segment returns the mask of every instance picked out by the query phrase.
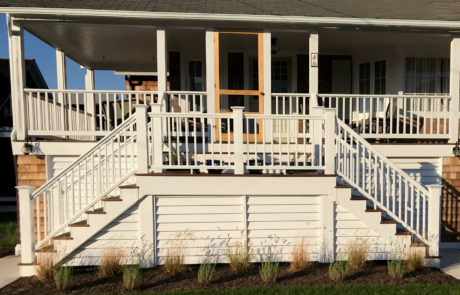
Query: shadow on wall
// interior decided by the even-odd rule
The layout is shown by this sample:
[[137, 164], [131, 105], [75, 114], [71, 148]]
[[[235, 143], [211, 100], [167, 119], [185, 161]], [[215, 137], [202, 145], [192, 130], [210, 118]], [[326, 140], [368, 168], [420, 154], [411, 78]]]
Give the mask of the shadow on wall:
[[446, 180], [443, 177], [442, 182], [443, 187], [442, 198], [442, 213], [441, 218], [442, 223], [441, 228], [442, 232], [441, 241], [444, 242], [460, 242], [460, 191]]

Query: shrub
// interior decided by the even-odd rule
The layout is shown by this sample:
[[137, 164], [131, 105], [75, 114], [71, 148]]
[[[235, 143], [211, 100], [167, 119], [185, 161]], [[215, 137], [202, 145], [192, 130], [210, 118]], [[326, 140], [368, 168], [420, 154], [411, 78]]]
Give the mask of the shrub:
[[265, 283], [271, 283], [275, 282], [278, 274], [279, 264], [278, 262], [268, 261], [263, 261], [261, 265], [259, 271], [260, 275], [262, 279]]
[[15, 246], [18, 242], [18, 239], [17, 226], [16, 222], [9, 222], [7, 223], [0, 223], [0, 247], [11, 247]]
[[58, 269], [54, 274], [54, 279], [56, 286], [58, 290], [65, 290], [69, 289], [73, 282], [73, 276], [71, 267], [62, 266], [58, 268]]
[[184, 271], [185, 271], [186, 267], [184, 263], [184, 248], [168, 248], [166, 252], [165, 262], [163, 266], [166, 272], [175, 275]]
[[395, 259], [397, 260], [392, 260], [388, 261], [388, 266], [387, 264], [388, 272], [389, 274], [392, 279], [399, 279], [403, 278], [405, 271], [405, 261], [401, 259]]
[[348, 261], [337, 261], [331, 264], [330, 263], [328, 274], [329, 274], [329, 278], [334, 281], [341, 281], [345, 279], [349, 272], [349, 265]]
[[129, 265], [124, 267], [123, 270], [123, 287], [127, 290], [133, 290], [138, 289], [141, 287], [142, 281], [142, 272], [141, 268], [139, 264], [134, 264], [136, 265]]
[[405, 269], [407, 272], [411, 272], [419, 269], [423, 267], [424, 265], [424, 259], [423, 254], [417, 251], [411, 251], [407, 256], [405, 263]]
[[367, 260], [368, 248], [368, 246], [363, 242], [359, 242], [348, 247], [348, 264], [350, 271], [356, 271], [361, 269], [364, 265]]
[[38, 280], [42, 282], [42, 283], [52, 281], [53, 279], [55, 267], [54, 264], [54, 254], [52, 253], [41, 253], [39, 256], [37, 270], [37, 275]]
[[98, 276], [101, 278], [113, 277], [122, 270], [121, 263], [123, 256], [122, 250], [112, 248], [105, 250], [102, 254], [100, 264], [98, 267]]
[[248, 247], [243, 247], [239, 241], [234, 247], [230, 245], [229, 241], [227, 241], [226, 250], [226, 257], [233, 272], [238, 273], [244, 272], [249, 269], [252, 256], [249, 251]]
[[304, 238], [302, 238], [301, 243], [298, 245], [293, 246], [292, 255], [292, 260], [289, 267], [289, 271], [292, 272], [297, 272], [302, 271], [308, 268], [311, 264], [310, 257], [306, 249], [307, 249], [306, 243]]
[[209, 259], [205, 259], [205, 260], [200, 266], [198, 272], [198, 281], [201, 285], [206, 286], [210, 283], [214, 275], [216, 266], [216, 263], [210, 262], [210, 260]]

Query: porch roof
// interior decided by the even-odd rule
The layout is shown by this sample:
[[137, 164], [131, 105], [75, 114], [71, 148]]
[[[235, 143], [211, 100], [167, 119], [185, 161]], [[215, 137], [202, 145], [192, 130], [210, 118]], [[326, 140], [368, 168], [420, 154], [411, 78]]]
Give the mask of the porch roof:
[[0, 7], [16, 8], [77, 9], [120, 11], [155, 12], [186, 13], [245, 15], [297, 16], [314, 17], [364, 18], [377, 19], [422, 20], [455, 21], [460, 21], [460, 2], [449, 0], [381, 0], [377, 1], [361, 0], [265, 0], [166, 0], [158, 1], [140, 0], [118, 1], [86, 0], [72, 1], [50, 0], [0, 0]]

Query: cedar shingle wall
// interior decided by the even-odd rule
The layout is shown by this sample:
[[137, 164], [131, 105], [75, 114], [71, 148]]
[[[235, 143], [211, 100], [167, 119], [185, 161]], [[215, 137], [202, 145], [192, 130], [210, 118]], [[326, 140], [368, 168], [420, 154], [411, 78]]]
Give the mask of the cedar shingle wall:
[[[18, 185], [30, 185], [35, 186], [35, 190], [41, 187], [46, 181], [46, 161], [44, 156], [18, 155], [17, 158], [17, 179]], [[43, 206], [39, 206], [41, 207], [40, 221], [41, 225], [40, 230], [43, 238], [43, 225], [44, 221], [43, 216]], [[35, 227], [35, 237], [37, 237], [37, 227]], [[33, 214], [36, 216], [36, 213]]]
[[442, 213], [442, 242], [460, 242], [460, 159], [456, 157], [443, 158], [443, 190]]

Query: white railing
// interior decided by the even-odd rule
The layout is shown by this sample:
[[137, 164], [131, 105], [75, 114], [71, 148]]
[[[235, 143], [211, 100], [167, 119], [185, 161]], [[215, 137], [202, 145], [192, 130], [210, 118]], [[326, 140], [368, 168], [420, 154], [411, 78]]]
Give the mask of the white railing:
[[279, 171], [294, 170], [324, 170], [327, 165], [328, 158], [332, 160], [333, 156], [327, 157], [325, 145], [326, 130], [331, 133], [330, 138], [334, 138], [333, 128], [326, 129], [327, 124], [333, 126], [334, 120], [326, 124], [325, 116], [322, 112], [315, 116], [309, 115], [267, 115], [243, 114], [240, 107], [234, 108], [234, 112], [230, 114], [205, 114], [163, 113], [154, 111], [149, 114], [151, 118], [150, 127], [152, 134], [148, 137], [152, 142], [153, 170], [159, 172], [165, 169], [186, 169], [190, 170], [231, 169], [238, 174], [243, 174], [245, 170], [275, 170]]
[[166, 112], [183, 113], [207, 113], [207, 92], [202, 91], [198, 92], [186, 91], [167, 91], [165, 94], [166, 98], [165, 105]]
[[444, 96], [424, 96], [402, 95], [357, 95], [335, 94], [322, 94], [317, 97], [319, 97], [320, 105], [326, 108], [335, 108], [339, 119], [346, 123], [364, 138], [441, 138], [445, 139], [449, 138], [448, 126], [450, 103], [450, 97]]
[[272, 114], [282, 115], [295, 114], [306, 115], [310, 114], [309, 110], [310, 100], [310, 95], [303, 93], [272, 93], [271, 104]]
[[131, 116], [100, 141], [91, 149], [80, 157], [62, 172], [55, 176], [33, 193], [32, 198], [35, 209], [34, 216], [36, 227], [36, 249], [38, 249], [53, 237], [63, 232], [69, 224], [75, 222], [87, 211], [101, 206], [101, 199], [115, 192], [119, 185], [125, 182], [134, 175], [137, 167], [136, 124], [135, 116]]
[[377, 150], [341, 120], [337, 118], [337, 135], [336, 140], [337, 148], [336, 173], [374, 204], [374, 209], [378, 207], [425, 243], [429, 243], [429, 240], [440, 237], [432, 237], [433, 227], [430, 234], [430, 218], [440, 207], [440, 196], [432, 196], [430, 192]]
[[85, 139], [89, 136], [104, 136], [121, 124], [134, 113], [134, 105], [139, 104], [150, 104], [158, 99], [158, 93], [155, 91], [139, 91], [75, 90], [25, 89], [25, 124], [28, 136], [61, 137], [76, 137]]

